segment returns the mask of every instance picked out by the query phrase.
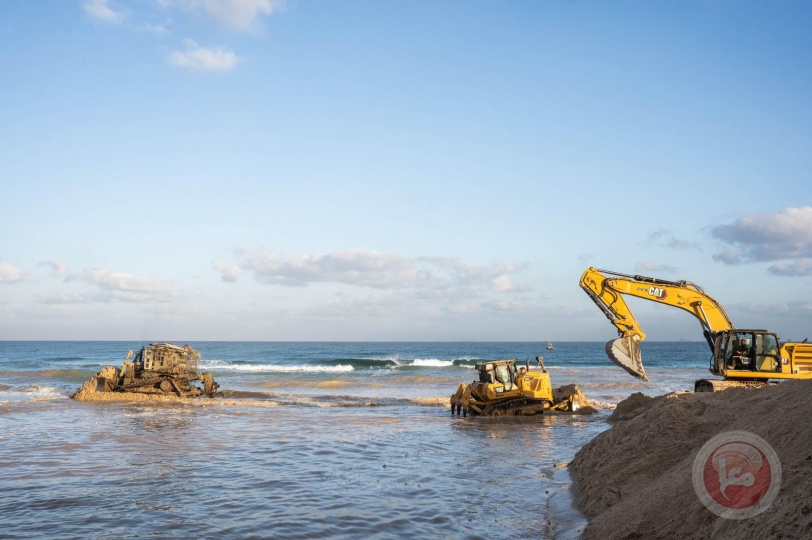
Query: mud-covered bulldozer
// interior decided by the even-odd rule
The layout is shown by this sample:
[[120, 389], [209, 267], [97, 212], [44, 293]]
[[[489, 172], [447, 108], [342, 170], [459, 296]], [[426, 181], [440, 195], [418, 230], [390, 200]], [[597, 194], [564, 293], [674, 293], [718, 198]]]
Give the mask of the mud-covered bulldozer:
[[[162, 395], [184, 397], [194, 397], [205, 395], [213, 397], [219, 387], [209, 372], [201, 373], [199, 369], [200, 353], [188, 345], [180, 346], [168, 343], [159, 342], [140, 348], [133, 357], [133, 351], [129, 351], [120, 370], [111, 366], [100, 371], [77, 392], [76, 396], [85, 392], [112, 392]], [[203, 387], [192, 384], [201, 380]]]
[[574, 412], [579, 410], [586, 400], [575, 384], [553, 390], [549, 374], [544, 367], [542, 356], [537, 356], [538, 368], [531, 370], [529, 359], [523, 367], [516, 367], [516, 359], [486, 361], [475, 366], [480, 379], [467, 385], [461, 383], [456, 393], [451, 398], [451, 414], [486, 416], [521, 415], [532, 415], [554, 410]]

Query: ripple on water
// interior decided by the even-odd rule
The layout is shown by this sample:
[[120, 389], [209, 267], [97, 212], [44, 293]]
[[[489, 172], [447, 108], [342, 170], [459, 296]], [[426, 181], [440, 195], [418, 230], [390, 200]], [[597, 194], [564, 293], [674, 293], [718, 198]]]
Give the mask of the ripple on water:
[[567, 483], [544, 472], [571, 458], [579, 445], [603, 428], [603, 422], [567, 416], [495, 419], [451, 419], [447, 409], [406, 404], [360, 408], [290, 406], [267, 408], [238, 403], [205, 405], [129, 403], [78, 403], [65, 399], [59, 408], [45, 403], [13, 411], [14, 426], [0, 446], [0, 478], [5, 478], [0, 495], [0, 523], [7, 535], [51, 537], [75, 535], [104, 538], [174, 536], [386, 538], [407, 537], [539, 537], [541, 528], [554, 526], [544, 520], [545, 514], [567, 515], [567, 504], [548, 505], [551, 493], [568, 502]]

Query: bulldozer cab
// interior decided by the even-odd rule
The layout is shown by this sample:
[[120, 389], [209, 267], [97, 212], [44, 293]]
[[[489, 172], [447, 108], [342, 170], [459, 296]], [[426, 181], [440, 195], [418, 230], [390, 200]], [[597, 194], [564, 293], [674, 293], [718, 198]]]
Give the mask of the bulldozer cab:
[[166, 343], [155, 343], [147, 347], [143, 347], [137, 352], [133, 361], [133, 368], [136, 376], [146, 372], [153, 372], [195, 380], [200, 377], [199, 366], [200, 356], [198, 352], [187, 345], [182, 347]]
[[512, 390], [516, 387], [517, 375], [515, 360], [503, 360], [501, 361], [495, 361], [477, 364], [476, 368], [479, 373], [479, 382], [489, 384], [500, 383], [504, 385], [504, 391], [508, 391]]
[[219, 386], [208, 373], [201, 374], [199, 369], [200, 353], [188, 345], [180, 346], [169, 343], [158, 342], [149, 344], [136, 352], [134, 356], [130, 353], [125, 360], [116, 385], [128, 391], [147, 393], [177, 394], [181, 396], [199, 394], [199, 389], [191, 384], [192, 381], [203, 381], [205, 394], [212, 396]]
[[711, 371], [720, 374], [724, 371], [775, 372], [781, 372], [781, 363], [778, 339], [776, 334], [762, 330], [727, 330], [718, 333], [715, 338], [714, 349], [714, 364]]

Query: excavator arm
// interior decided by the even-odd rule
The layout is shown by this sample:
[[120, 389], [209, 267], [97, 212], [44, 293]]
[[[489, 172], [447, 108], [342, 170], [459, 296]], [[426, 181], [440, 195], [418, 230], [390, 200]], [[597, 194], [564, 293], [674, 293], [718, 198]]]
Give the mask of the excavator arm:
[[588, 268], [581, 276], [580, 285], [617, 329], [620, 337], [606, 343], [606, 355], [616, 364], [635, 377], [644, 380], [648, 380], [642, 363], [640, 343], [645, 339], [645, 335], [623, 297], [628, 295], [683, 309], [696, 317], [702, 326], [704, 335], [713, 350], [713, 334], [720, 331], [735, 328], [723, 307], [698, 286], [686, 281], [669, 281], [638, 275], [630, 275], [592, 268]]

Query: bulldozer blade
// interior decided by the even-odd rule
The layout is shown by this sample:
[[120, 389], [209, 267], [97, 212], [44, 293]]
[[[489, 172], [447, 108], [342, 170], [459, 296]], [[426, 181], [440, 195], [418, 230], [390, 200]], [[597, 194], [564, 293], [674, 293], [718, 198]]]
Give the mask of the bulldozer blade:
[[97, 385], [96, 392], [113, 392], [115, 387], [115, 382], [111, 380], [104, 377], [97, 377]]
[[606, 342], [605, 351], [610, 360], [636, 378], [644, 381], [648, 381], [642, 362], [639, 344], [639, 339], [635, 336], [622, 337]]

